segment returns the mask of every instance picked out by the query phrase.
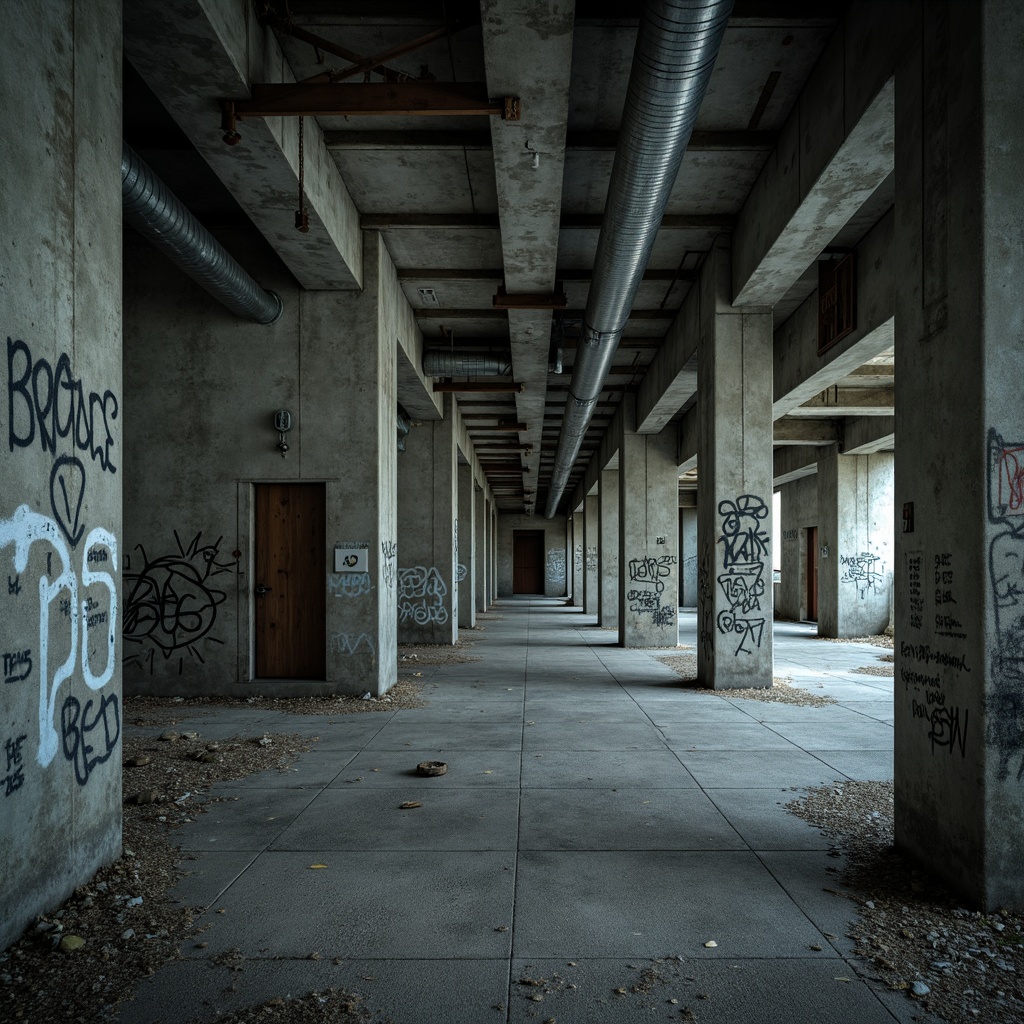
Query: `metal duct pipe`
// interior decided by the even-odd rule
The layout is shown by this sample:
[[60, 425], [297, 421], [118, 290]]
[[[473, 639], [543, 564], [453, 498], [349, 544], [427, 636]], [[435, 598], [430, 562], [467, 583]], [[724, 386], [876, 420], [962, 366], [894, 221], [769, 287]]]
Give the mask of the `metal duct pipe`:
[[260, 324], [271, 324], [281, 315], [283, 305], [278, 295], [261, 287], [233, 258], [128, 145], [124, 142], [122, 153], [122, 189], [124, 217], [130, 224], [196, 282], [236, 314]]
[[715, 62], [734, 0], [647, 0], [642, 16], [585, 313], [544, 513], [547, 519], [555, 515], [633, 304]]
[[507, 353], [481, 353], [470, 350], [454, 351], [442, 349], [424, 351], [422, 363], [423, 372], [427, 376], [507, 376], [512, 374], [511, 356]]

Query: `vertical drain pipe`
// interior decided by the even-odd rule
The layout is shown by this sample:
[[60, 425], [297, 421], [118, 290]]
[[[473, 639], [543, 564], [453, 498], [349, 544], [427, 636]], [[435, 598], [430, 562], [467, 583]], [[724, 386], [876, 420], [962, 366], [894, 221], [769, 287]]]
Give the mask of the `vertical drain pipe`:
[[270, 324], [278, 319], [283, 309], [282, 301], [276, 293], [264, 289], [251, 277], [127, 144], [123, 143], [121, 171], [124, 219], [197, 283], [236, 314], [260, 324]]
[[734, 0], [647, 0], [642, 16], [585, 314], [548, 493], [545, 517], [554, 517], [613, 360], [711, 76]]

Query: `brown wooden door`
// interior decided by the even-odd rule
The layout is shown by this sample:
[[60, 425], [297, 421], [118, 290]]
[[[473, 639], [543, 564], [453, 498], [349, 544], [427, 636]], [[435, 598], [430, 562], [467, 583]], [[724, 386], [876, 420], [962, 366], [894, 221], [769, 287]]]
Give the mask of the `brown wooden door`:
[[256, 677], [265, 678], [323, 680], [326, 674], [326, 607], [325, 484], [275, 483], [255, 485], [255, 561]]
[[544, 594], [544, 530], [538, 531], [513, 531], [513, 594]]
[[807, 533], [806, 571], [807, 581], [807, 607], [806, 616], [809, 621], [818, 621], [818, 578], [819, 564], [818, 531], [817, 527], [808, 527]]

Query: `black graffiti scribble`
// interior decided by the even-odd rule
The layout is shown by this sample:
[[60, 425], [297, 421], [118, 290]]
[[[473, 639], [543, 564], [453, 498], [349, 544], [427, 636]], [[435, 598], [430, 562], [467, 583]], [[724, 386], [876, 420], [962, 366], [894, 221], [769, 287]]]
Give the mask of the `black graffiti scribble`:
[[6, 776], [0, 780], [4, 787], [4, 797], [8, 797], [21, 788], [25, 780], [22, 746], [27, 737], [25, 733], [14, 738], [10, 738], [5, 741], [4, 748], [6, 759]]
[[121, 723], [118, 696], [113, 693], [101, 698], [95, 714], [91, 714], [95, 701], [91, 699], [87, 700], [84, 709], [76, 697], [69, 695], [64, 702], [61, 714], [62, 745], [65, 758], [74, 764], [76, 780], [81, 787], [86, 784], [93, 769], [108, 760], [116, 748], [121, 732]]
[[874, 591], [882, 582], [884, 578], [882, 573], [875, 571], [874, 564], [880, 560], [880, 556], [867, 552], [863, 552], [853, 555], [841, 556], [840, 563], [846, 570], [839, 582], [852, 582], [856, 584], [861, 598], [865, 598], [869, 590]]
[[743, 494], [734, 501], [726, 498], [719, 502], [718, 512], [722, 519], [722, 533], [718, 541], [724, 545], [723, 567], [728, 568], [734, 564], [756, 562], [768, 555], [768, 536], [758, 524], [768, 516], [768, 509], [763, 499], [752, 494]]
[[963, 721], [961, 726], [961, 708], [936, 707], [932, 710], [930, 718], [930, 730], [928, 734], [932, 744], [933, 754], [936, 747], [948, 747], [950, 754], [958, 747], [961, 757], [965, 756], [966, 750], [969, 709], [963, 709]]
[[705, 660], [710, 659], [713, 651], [713, 633], [711, 628], [713, 592], [709, 562], [710, 558], [708, 546], [706, 541], [703, 546], [698, 572], [697, 582], [698, 594], [698, 604], [700, 616], [700, 634], [699, 638], [703, 655]]
[[[125, 571], [124, 580], [127, 591], [125, 603], [124, 638], [126, 642], [152, 645], [151, 650], [160, 650], [167, 661], [177, 652], [186, 651], [200, 662], [204, 661], [197, 645], [202, 638], [218, 644], [224, 641], [210, 635], [217, 617], [217, 609], [226, 599], [226, 593], [210, 585], [210, 578], [233, 570], [233, 563], [216, 561], [222, 538], [211, 544], [201, 545], [202, 533], [197, 533], [186, 548], [175, 531], [174, 536], [179, 552], [150, 560], [141, 544], [136, 547], [142, 558], [142, 568], [139, 572]], [[149, 660], [151, 673], [154, 660], [151, 653]], [[179, 658], [179, 673], [183, 663]]]
[[64, 455], [55, 460], [50, 474], [50, 499], [54, 519], [71, 546], [75, 548], [80, 540], [86, 526], [80, 519], [84, 495], [86, 477], [84, 464], [76, 457]]
[[765, 617], [756, 613], [761, 611], [761, 599], [765, 593], [764, 562], [769, 552], [769, 538], [759, 524], [769, 515], [767, 505], [760, 497], [745, 493], [735, 500], [725, 499], [719, 502], [718, 512], [722, 519], [722, 533], [718, 539], [723, 545], [723, 572], [716, 579], [727, 606], [717, 615], [716, 623], [719, 633], [736, 635], [740, 638], [734, 656], [744, 653], [754, 653], [748, 642], [760, 649], [765, 629]]

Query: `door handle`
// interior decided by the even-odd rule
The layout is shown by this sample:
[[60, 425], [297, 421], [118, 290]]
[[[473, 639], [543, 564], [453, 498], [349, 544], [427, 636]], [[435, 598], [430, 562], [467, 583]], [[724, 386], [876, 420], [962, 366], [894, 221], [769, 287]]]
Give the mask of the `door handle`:
[[259, 596], [263, 596], [273, 588], [267, 586], [263, 584], [257, 584], [254, 590], [255, 594]]

